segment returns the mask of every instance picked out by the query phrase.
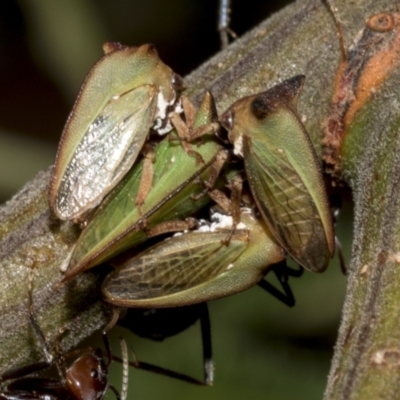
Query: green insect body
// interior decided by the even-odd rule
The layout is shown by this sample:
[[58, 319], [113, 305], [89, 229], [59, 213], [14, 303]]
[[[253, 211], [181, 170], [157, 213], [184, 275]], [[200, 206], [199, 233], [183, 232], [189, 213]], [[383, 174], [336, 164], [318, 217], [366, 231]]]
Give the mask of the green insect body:
[[173, 237], [155, 245], [125, 263], [108, 275], [102, 286], [103, 295], [108, 302], [120, 307], [133, 307], [156, 308], [182, 306], [199, 303], [226, 296], [248, 289], [261, 281], [271, 265], [283, 261], [285, 257], [285, 251], [274, 239], [269, 230], [261, 219], [257, 219], [249, 212], [242, 212], [241, 222], [233, 234], [228, 245], [224, 242], [228, 233], [232, 227], [232, 217], [223, 217], [231, 219], [229, 224], [219, 221], [204, 232], [202, 229]]
[[[205, 191], [202, 182], [209, 178], [211, 165], [221, 150], [214, 136], [214, 130], [207, 134], [198, 145], [193, 144], [193, 149], [203, 158], [203, 163], [199, 163], [196, 158], [188, 155], [178, 140], [165, 139], [155, 147], [155, 161], [153, 167], [153, 184], [140, 210], [135, 204], [139, 188], [139, 184], [143, 166], [143, 162], [139, 162], [125, 177], [103, 202], [90, 220], [80, 236], [74, 250], [65, 276], [63, 280], [67, 281], [80, 272], [99, 264], [148, 239], [144, 227], [148, 230], [163, 222], [168, 221], [187, 218], [209, 202], [210, 198], [205, 195], [194, 201], [193, 196]], [[215, 105], [211, 94], [207, 92], [195, 118], [194, 127], [198, 127], [211, 122], [216, 118]]]
[[161, 132], [168, 125], [167, 109], [175, 104], [178, 90], [182, 88], [182, 79], [160, 60], [153, 46], [128, 47], [115, 43], [106, 43], [104, 49], [106, 54], [93, 66], [85, 80], [65, 126], [60, 142], [51, 180], [49, 195], [50, 206], [56, 216], [63, 220], [83, 220], [90, 210], [98, 205], [106, 194], [113, 189], [135, 162], [152, 127]]
[[296, 113], [296, 103], [299, 92], [304, 82], [305, 76], [296, 76], [277, 85], [265, 92], [243, 98], [232, 105], [220, 118], [221, 124], [229, 131], [228, 136], [234, 147], [234, 152], [243, 157], [247, 179], [253, 196], [260, 212], [276, 239], [301, 266], [315, 272], [324, 272], [334, 252], [334, 233], [329, 205], [323, 181], [321, 169], [314, 148], [306, 131]]

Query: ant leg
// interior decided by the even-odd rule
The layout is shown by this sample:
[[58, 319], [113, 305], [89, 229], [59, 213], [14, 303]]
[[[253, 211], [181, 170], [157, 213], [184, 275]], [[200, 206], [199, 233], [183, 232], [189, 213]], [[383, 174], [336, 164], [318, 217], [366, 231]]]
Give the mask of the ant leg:
[[38, 323], [34, 315], [33, 302], [33, 286], [34, 268], [34, 264], [32, 264], [29, 277], [28, 290], [28, 302], [29, 318], [32, 326], [41, 344], [46, 360], [46, 361], [49, 366], [54, 360], [54, 356], [51, 351], [45, 337], [43, 332]]
[[286, 265], [286, 261], [281, 262], [283, 263], [279, 263], [269, 269], [268, 273], [272, 271], [274, 272], [280, 283], [283, 290], [283, 292], [279, 290], [274, 286], [270, 283], [264, 279], [259, 282], [258, 285], [280, 301], [290, 307], [293, 307], [295, 304], [295, 299], [292, 291], [287, 281], [288, 276], [289, 274], [287, 272], [288, 268]]
[[219, 0], [219, 11], [218, 26], [218, 30], [220, 33], [221, 44], [221, 48], [224, 49], [228, 46], [229, 42], [229, 37], [233, 38], [237, 37], [235, 33], [229, 28], [230, 22], [230, 14], [231, 10], [230, 5], [230, 0]]

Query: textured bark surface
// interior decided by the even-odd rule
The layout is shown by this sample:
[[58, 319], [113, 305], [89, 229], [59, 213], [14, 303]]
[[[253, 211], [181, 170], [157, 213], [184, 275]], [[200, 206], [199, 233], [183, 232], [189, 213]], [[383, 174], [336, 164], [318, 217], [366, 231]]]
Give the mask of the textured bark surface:
[[[262, 91], [280, 81], [298, 74], [305, 74], [307, 79], [298, 104], [299, 111], [319, 155], [326, 160], [331, 145], [335, 146], [335, 174], [344, 178], [353, 191], [356, 215], [353, 250], [348, 281], [348, 288], [341, 327], [325, 395], [326, 399], [369, 398], [394, 399], [398, 397], [400, 382], [397, 377], [400, 366], [400, 323], [398, 310], [400, 279], [399, 219], [398, 206], [400, 195], [400, 135], [400, 94], [397, 89], [400, 78], [399, 59], [399, 21], [393, 1], [379, 0], [334, 1], [342, 22], [346, 47], [361, 49], [360, 34], [373, 14], [387, 12], [393, 17], [393, 26], [386, 30], [375, 27], [371, 34], [379, 33], [381, 40], [369, 40], [359, 52], [349, 52], [349, 60], [356, 60], [357, 68], [343, 66], [334, 20], [321, 0], [300, 0], [273, 16], [185, 78], [188, 94], [198, 102], [205, 89], [210, 89], [215, 96], [220, 112], [241, 96]], [[31, 334], [27, 318], [27, 285], [30, 268], [35, 265], [34, 302], [40, 324], [46, 333], [55, 336], [60, 326], [68, 326], [69, 332], [63, 344], [69, 348], [99, 328], [107, 322], [108, 307], [100, 302], [99, 279], [95, 272], [84, 274], [68, 286], [54, 287], [62, 275], [59, 268], [68, 255], [78, 235], [77, 229], [67, 223], [60, 223], [52, 219], [47, 204], [47, 190], [50, 172], [41, 173], [10, 201], [0, 208], [0, 285], [2, 289], [0, 300], [0, 372], [33, 358]], [[376, 79], [382, 59], [388, 65], [381, 79]], [[343, 71], [355, 72], [348, 80], [343, 79]], [[378, 69], [369, 70], [375, 55]], [[329, 134], [337, 134], [332, 141]]]

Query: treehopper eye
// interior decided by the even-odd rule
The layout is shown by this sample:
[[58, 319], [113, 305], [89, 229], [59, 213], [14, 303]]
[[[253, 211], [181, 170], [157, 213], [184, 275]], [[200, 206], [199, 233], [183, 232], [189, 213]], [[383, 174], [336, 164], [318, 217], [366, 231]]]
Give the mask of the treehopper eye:
[[310, 139], [296, 112], [296, 103], [299, 92], [304, 82], [305, 77], [300, 75], [287, 80], [262, 93], [242, 98], [232, 105], [220, 118], [220, 122], [228, 131], [228, 137], [234, 147], [234, 153], [243, 157], [247, 179], [253, 196], [261, 214], [276, 239], [301, 266], [314, 272], [324, 272], [334, 252], [334, 233], [328, 201], [323, 181], [321, 169], [314, 149]]
[[[166, 138], [154, 148], [155, 160], [153, 167], [152, 187], [140, 208], [136, 206], [143, 166], [143, 162], [137, 163], [121, 182], [104, 201], [89, 221], [87, 226], [81, 233], [72, 255], [66, 274], [63, 281], [71, 279], [78, 273], [101, 263], [145, 241], [148, 237], [146, 232], [163, 222], [173, 220], [180, 220], [190, 216], [209, 202], [208, 196], [203, 196], [196, 201], [193, 196], [203, 192], [204, 188], [202, 181], [209, 179], [211, 166], [222, 150], [215, 138], [214, 131], [212, 126], [207, 135], [203, 136], [201, 143], [193, 144], [193, 148], [203, 159], [203, 163], [198, 163], [196, 159], [187, 154], [178, 140], [172, 141]], [[211, 123], [216, 117], [215, 105], [211, 93], [206, 93], [194, 120], [194, 127], [200, 127]]]
[[265, 224], [260, 219], [256, 219], [250, 212], [242, 211], [240, 224], [232, 235], [228, 246], [223, 242], [232, 226], [232, 218], [224, 216], [216, 223], [205, 229], [176, 236], [159, 243], [124, 263], [107, 276], [102, 286], [102, 290], [105, 300], [116, 306], [125, 307], [150, 308], [176, 307], [199, 303], [234, 294], [247, 289], [261, 281], [271, 265], [285, 260], [285, 251], [275, 241]]
[[175, 105], [178, 90], [182, 89], [182, 79], [160, 60], [153, 46], [128, 47], [115, 43], [106, 43], [104, 47], [105, 55], [93, 66], [85, 80], [64, 128], [57, 154], [50, 185], [49, 198], [50, 206], [56, 216], [63, 220], [82, 220], [89, 211], [100, 203], [103, 198], [122, 178], [132, 166], [141, 150], [151, 127], [163, 131], [166, 127], [168, 107]]

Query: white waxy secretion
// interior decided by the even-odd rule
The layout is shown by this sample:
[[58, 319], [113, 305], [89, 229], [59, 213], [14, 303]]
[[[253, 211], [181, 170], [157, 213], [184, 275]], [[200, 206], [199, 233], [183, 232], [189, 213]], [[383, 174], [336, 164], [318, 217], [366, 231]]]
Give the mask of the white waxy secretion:
[[234, 143], [234, 153], [235, 155], [243, 157], [243, 136], [238, 136]]
[[[203, 223], [195, 232], [217, 232], [218, 230], [231, 229], [233, 226], [233, 220], [232, 216], [231, 216], [217, 212], [215, 212], [210, 215], [211, 224], [207, 223]], [[241, 230], [249, 229], [244, 223], [240, 222], [236, 227], [236, 229]], [[247, 214], [251, 213], [251, 210], [247, 208], [241, 208], [241, 214]]]
[[81, 221], [91, 209], [97, 206], [133, 165], [147, 138], [150, 128], [157, 127], [159, 133], [165, 133], [171, 129], [168, 119], [168, 112], [176, 102], [177, 92], [181, 87], [181, 78], [160, 60], [156, 51], [150, 44], [137, 47], [129, 47], [114, 43], [104, 45], [106, 55], [96, 63], [87, 76], [63, 132], [53, 172], [49, 195], [50, 206], [59, 219]]

